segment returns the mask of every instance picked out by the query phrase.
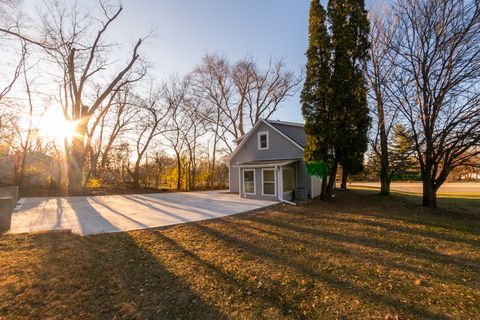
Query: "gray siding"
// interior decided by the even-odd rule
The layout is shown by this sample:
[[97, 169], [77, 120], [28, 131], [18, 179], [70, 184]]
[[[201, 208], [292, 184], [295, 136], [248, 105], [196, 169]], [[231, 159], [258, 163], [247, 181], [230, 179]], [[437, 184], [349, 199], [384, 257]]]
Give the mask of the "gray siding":
[[233, 193], [239, 193], [239, 168], [230, 166], [229, 176], [229, 191]]
[[[303, 158], [303, 150], [302, 150], [289, 141], [279, 133], [264, 123], [261, 123], [252, 134], [234, 157], [230, 159], [230, 165], [234, 164], [257, 160], [269, 160], [280, 159], [299, 158]], [[263, 131], [269, 131], [269, 149], [265, 150], [258, 150], [257, 140], [258, 138], [258, 133]]]
[[[239, 172], [240, 168], [233, 166], [240, 163], [258, 160], [295, 159], [295, 158], [300, 160], [294, 164], [296, 168], [296, 187], [304, 188], [308, 197], [311, 195], [311, 179], [308, 175], [303, 157], [303, 151], [294, 144], [279, 133], [264, 123], [260, 123], [259, 125], [242, 146], [240, 150], [230, 159], [230, 182], [229, 180], [230, 192], [243, 194], [243, 186], [239, 182], [240, 175]], [[253, 197], [263, 199], [277, 199], [278, 195], [274, 197], [270, 196], [262, 196], [262, 180], [261, 176], [262, 172], [260, 168], [255, 169], [256, 195], [243, 195], [247, 197]], [[269, 149], [265, 150], [258, 150], [258, 132], [268, 131], [269, 135]], [[302, 128], [292, 128], [291, 134], [295, 133], [296, 135], [301, 136], [300, 132], [295, 132]], [[278, 174], [277, 176], [277, 185], [278, 183]]]

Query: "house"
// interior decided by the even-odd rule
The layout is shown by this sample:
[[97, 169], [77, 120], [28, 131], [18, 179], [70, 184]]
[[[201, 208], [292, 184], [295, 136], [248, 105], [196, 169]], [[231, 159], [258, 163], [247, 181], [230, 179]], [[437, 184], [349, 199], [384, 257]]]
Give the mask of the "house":
[[308, 175], [306, 165], [303, 159], [306, 142], [306, 136], [303, 124], [279, 121], [265, 120], [261, 119], [246, 135], [236, 140], [237, 146], [229, 158], [229, 190], [233, 193], [237, 193], [242, 197], [289, 202], [293, 200], [301, 200], [305, 198], [312, 198], [320, 195], [321, 187], [321, 178]]

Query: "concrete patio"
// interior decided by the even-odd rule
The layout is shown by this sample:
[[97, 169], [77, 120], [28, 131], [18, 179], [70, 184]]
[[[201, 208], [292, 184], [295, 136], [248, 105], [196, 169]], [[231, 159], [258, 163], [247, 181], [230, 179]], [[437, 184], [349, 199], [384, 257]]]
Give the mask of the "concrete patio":
[[13, 213], [10, 233], [25, 233], [56, 230], [71, 230], [74, 234], [87, 235], [102, 233], [118, 232], [164, 226], [221, 217], [252, 210], [275, 204], [275, 202], [251, 199], [242, 199], [236, 194], [230, 194], [226, 191], [206, 191], [204, 192], [195, 192], [125, 195], [48, 198], [44, 197], [32, 198], [21, 198]]

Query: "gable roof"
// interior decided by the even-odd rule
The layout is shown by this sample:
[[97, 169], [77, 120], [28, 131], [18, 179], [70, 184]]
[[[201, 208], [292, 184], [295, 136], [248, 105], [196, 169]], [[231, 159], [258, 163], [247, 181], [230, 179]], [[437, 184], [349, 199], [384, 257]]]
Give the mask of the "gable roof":
[[289, 122], [278, 121], [270, 120], [265, 120], [277, 129], [284, 133], [284, 134], [304, 148], [306, 144], [307, 140], [304, 128], [304, 124]]
[[[306, 135], [304, 131], [304, 124], [277, 121], [260, 119], [248, 133], [238, 139], [240, 142], [232, 153], [226, 159], [230, 159], [234, 157], [256, 129], [262, 122], [277, 132], [282, 136], [289, 141], [294, 145], [303, 151], [306, 143]], [[291, 130], [288, 130], [287, 127], [296, 128], [296, 132], [294, 133], [295, 129]], [[301, 132], [303, 132], [304, 138], [301, 137]], [[300, 133], [299, 128], [302, 128]]]

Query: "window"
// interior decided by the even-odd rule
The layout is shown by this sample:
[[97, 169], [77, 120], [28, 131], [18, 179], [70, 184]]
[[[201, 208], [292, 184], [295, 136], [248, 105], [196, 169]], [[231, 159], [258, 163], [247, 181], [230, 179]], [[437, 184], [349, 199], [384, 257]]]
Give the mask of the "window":
[[286, 167], [282, 169], [283, 193], [292, 191], [294, 188], [294, 180], [293, 169], [290, 167]]
[[258, 150], [265, 150], [269, 148], [269, 136], [268, 131], [263, 131], [265, 132], [259, 132], [258, 135]]
[[262, 169], [262, 182], [263, 188], [262, 195], [276, 195], [275, 171], [274, 169], [273, 169]]
[[243, 175], [244, 193], [247, 194], [255, 194], [255, 171], [253, 170], [244, 170]]

